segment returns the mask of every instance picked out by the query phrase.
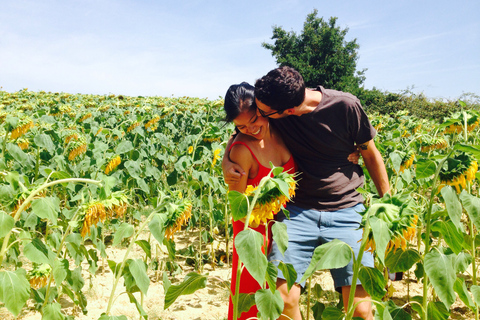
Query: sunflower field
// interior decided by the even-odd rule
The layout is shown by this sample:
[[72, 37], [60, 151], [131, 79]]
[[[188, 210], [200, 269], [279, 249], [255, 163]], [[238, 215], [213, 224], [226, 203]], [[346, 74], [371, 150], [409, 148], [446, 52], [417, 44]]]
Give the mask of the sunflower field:
[[[217, 253], [219, 241], [231, 252], [231, 219], [247, 218], [261, 220], [255, 213], [255, 204], [277, 210], [293, 193], [293, 179], [278, 170], [257, 189], [249, 189], [246, 195], [228, 193], [221, 173], [221, 158], [234, 126], [223, 123], [223, 102], [196, 98], [132, 97], [117, 95], [89, 95], [30, 91], [26, 89], [13, 93], [0, 91], [0, 306], [19, 319], [29, 303], [45, 319], [74, 319], [75, 315], [62, 310], [60, 298], [69, 300], [83, 314], [88, 314], [88, 302], [84, 290], [86, 272], [93, 276], [102, 268], [109, 268], [115, 277], [108, 305], [99, 320], [129, 319], [112, 311], [116, 300], [115, 289], [121, 284], [141, 319], [149, 319], [143, 305], [153, 273], [159, 274], [165, 290], [164, 307], [169, 308], [180, 295], [190, 294], [206, 286], [209, 278], [204, 265], [229, 264], [229, 252]], [[480, 113], [468, 109], [460, 100], [458, 111], [441, 121], [415, 118], [404, 111], [388, 115], [370, 114], [370, 118], [378, 133], [375, 141], [386, 162], [392, 193], [380, 199], [375, 193], [375, 188], [365, 168], [366, 182], [362, 190], [367, 208], [363, 215], [364, 235], [361, 246], [375, 253], [376, 268], [366, 268], [357, 263], [362, 257], [354, 257], [355, 272], [374, 302], [376, 319], [449, 319], [453, 303], [460, 301], [468, 318], [479, 319], [480, 293], [479, 272], [480, 210], [478, 162], [480, 158]], [[253, 296], [240, 296], [236, 304], [236, 315], [256, 303], [263, 319], [276, 319], [283, 308], [283, 302], [273, 285], [277, 269], [266, 260], [254, 231], [249, 229], [238, 239], [237, 248], [242, 262], [264, 289]], [[337, 302], [320, 299], [322, 288], [307, 286], [307, 305], [303, 310], [305, 319], [353, 319], [353, 308], [351, 300], [347, 311]], [[344, 266], [352, 257], [351, 249], [344, 243], [335, 241], [318, 247], [304, 278], [308, 282], [317, 271]], [[403, 274], [405, 283], [413, 282], [422, 283], [423, 294], [409, 296], [405, 303], [397, 304], [391, 298], [391, 273]], [[185, 230], [196, 233], [199, 240], [190, 244], [188, 252], [177, 250], [175, 235]], [[171, 278], [181, 270], [186, 257], [193, 269], [180, 283], [173, 283]], [[126, 248], [124, 258], [115, 260], [107, 255], [106, 246], [122, 246]], [[273, 223], [273, 238], [279, 243], [285, 244], [285, 231], [281, 223]], [[295, 272], [290, 265], [279, 265], [291, 286]], [[129, 255], [135, 248], [143, 250], [144, 258], [133, 258]], [[167, 248], [168, 256], [157, 255], [159, 244]]]

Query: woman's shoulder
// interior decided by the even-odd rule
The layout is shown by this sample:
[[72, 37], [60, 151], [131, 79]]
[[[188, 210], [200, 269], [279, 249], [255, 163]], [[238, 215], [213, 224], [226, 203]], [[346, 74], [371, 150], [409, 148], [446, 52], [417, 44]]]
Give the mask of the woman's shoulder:
[[242, 161], [242, 162], [247, 160], [250, 161], [253, 159], [252, 152], [252, 140], [250, 136], [239, 133], [236, 137], [232, 144], [230, 151], [230, 158], [235, 162]]

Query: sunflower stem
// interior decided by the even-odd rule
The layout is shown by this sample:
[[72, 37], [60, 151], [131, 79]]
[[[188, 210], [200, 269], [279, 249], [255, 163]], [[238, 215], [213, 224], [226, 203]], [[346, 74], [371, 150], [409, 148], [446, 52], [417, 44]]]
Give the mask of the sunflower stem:
[[[431, 221], [431, 215], [435, 197], [437, 193], [438, 187], [437, 181], [441, 170], [444, 164], [453, 152], [453, 148], [449, 153], [438, 165], [433, 179], [431, 192], [428, 206], [424, 221], [425, 221], [426, 225], [425, 237], [424, 242], [425, 246], [425, 250], [422, 257], [422, 261], [424, 261], [425, 257], [428, 253], [430, 249], [430, 243]], [[428, 282], [429, 280], [425, 270], [424, 269], [423, 286], [423, 302], [422, 304], [424, 315], [423, 319], [428, 319], [428, 309], [427, 311], [428, 303]]]

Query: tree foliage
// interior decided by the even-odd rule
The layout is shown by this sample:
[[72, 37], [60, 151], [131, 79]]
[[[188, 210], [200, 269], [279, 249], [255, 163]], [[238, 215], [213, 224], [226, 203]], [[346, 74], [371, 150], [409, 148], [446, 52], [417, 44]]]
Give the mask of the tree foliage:
[[337, 18], [332, 16], [328, 22], [317, 16], [317, 9], [307, 16], [302, 32], [298, 35], [293, 31], [288, 32], [278, 26], [274, 26], [272, 40], [275, 40], [274, 44], [262, 43], [263, 47], [272, 51], [272, 55], [276, 58], [278, 66], [291, 66], [301, 73], [308, 87], [315, 87], [320, 84], [327, 88], [345, 91], [356, 94], [365, 79], [364, 75], [365, 69], [356, 72], [358, 56], [357, 51], [359, 47], [355, 39], [351, 41], [344, 40], [349, 28], [342, 29], [336, 25]]

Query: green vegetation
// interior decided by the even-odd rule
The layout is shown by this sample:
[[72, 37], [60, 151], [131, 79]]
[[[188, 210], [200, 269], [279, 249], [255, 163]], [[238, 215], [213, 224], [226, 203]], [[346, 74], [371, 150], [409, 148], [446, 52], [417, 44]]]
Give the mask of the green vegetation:
[[[0, 301], [15, 317], [25, 310], [27, 301], [46, 319], [73, 319], [73, 314], [66, 314], [59, 302], [60, 298], [70, 300], [82, 313], [88, 313], [84, 273], [93, 275], [101, 268], [109, 268], [114, 276], [114, 289], [123, 281], [124, 290], [142, 318], [147, 318], [142, 299], [148, 293], [151, 273], [162, 274], [165, 297], [158, 297], [166, 307], [173, 305], [178, 297], [205, 287], [209, 279], [202, 269], [206, 263], [217, 266], [215, 242], [229, 243], [231, 235], [230, 221], [250, 214], [256, 200], [265, 196], [286, 197], [290, 194], [288, 179], [279, 173], [250, 195], [228, 194], [222, 179], [219, 161], [232, 128], [223, 124], [222, 101], [211, 101], [186, 97], [180, 98], [77, 95], [22, 90], [14, 93], [0, 92], [0, 288]], [[393, 195], [378, 199], [367, 171], [365, 187], [361, 190], [367, 202], [363, 222], [365, 229], [362, 246], [376, 254], [376, 268], [366, 268], [355, 263], [356, 275], [373, 298], [379, 319], [402, 318], [447, 319], [453, 303], [460, 300], [468, 317], [479, 319], [480, 285], [478, 281], [480, 213], [478, 162], [480, 158], [480, 116], [475, 103], [456, 102], [454, 114], [432, 107], [431, 114], [422, 118], [412, 114], [422, 108], [413, 105], [415, 101], [392, 95], [388, 114], [371, 108], [370, 117], [378, 132], [376, 143], [385, 160]], [[265, 315], [276, 316], [283, 303], [270, 283], [276, 278], [276, 269], [264, 258], [255, 231], [245, 230], [237, 244], [247, 268], [265, 288], [253, 297], [239, 297], [238, 312], [255, 302]], [[340, 266], [351, 258], [351, 249], [343, 243], [336, 242], [318, 248], [305, 277], [307, 281], [316, 271]], [[329, 319], [352, 318], [352, 304], [345, 313], [338, 301], [320, 302], [321, 288], [308, 289], [306, 317]], [[423, 294], [409, 297], [406, 304], [396, 305], [385, 288], [391, 287], [387, 271], [405, 273], [408, 279], [422, 283]], [[200, 240], [180, 252], [176, 246], [175, 235], [181, 229], [195, 232]], [[187, 275], [181, 283], [171, 283], [171, 277], [181, 271], [181, 257], [196, 269]], [[112, 313], [115, 298], [113, 293], [101, 320], [127, 319]], [[106, 245], [126, 247], [124, 257], [107, 256]], [[281, 243], [285, 243], [285, 231], [281, 223], [274, 223], [273, 237]], [[145, 254], [135, 259], [128, 256], [135, 246]], [[162, 244], [168, 249], [168, 256], [158, 256], [156, 248]], [[291, 266], [281, 264], [282, 271], [295, 279]], [[404, 108], [393, 108], [394, 103], [402, 103]]]

